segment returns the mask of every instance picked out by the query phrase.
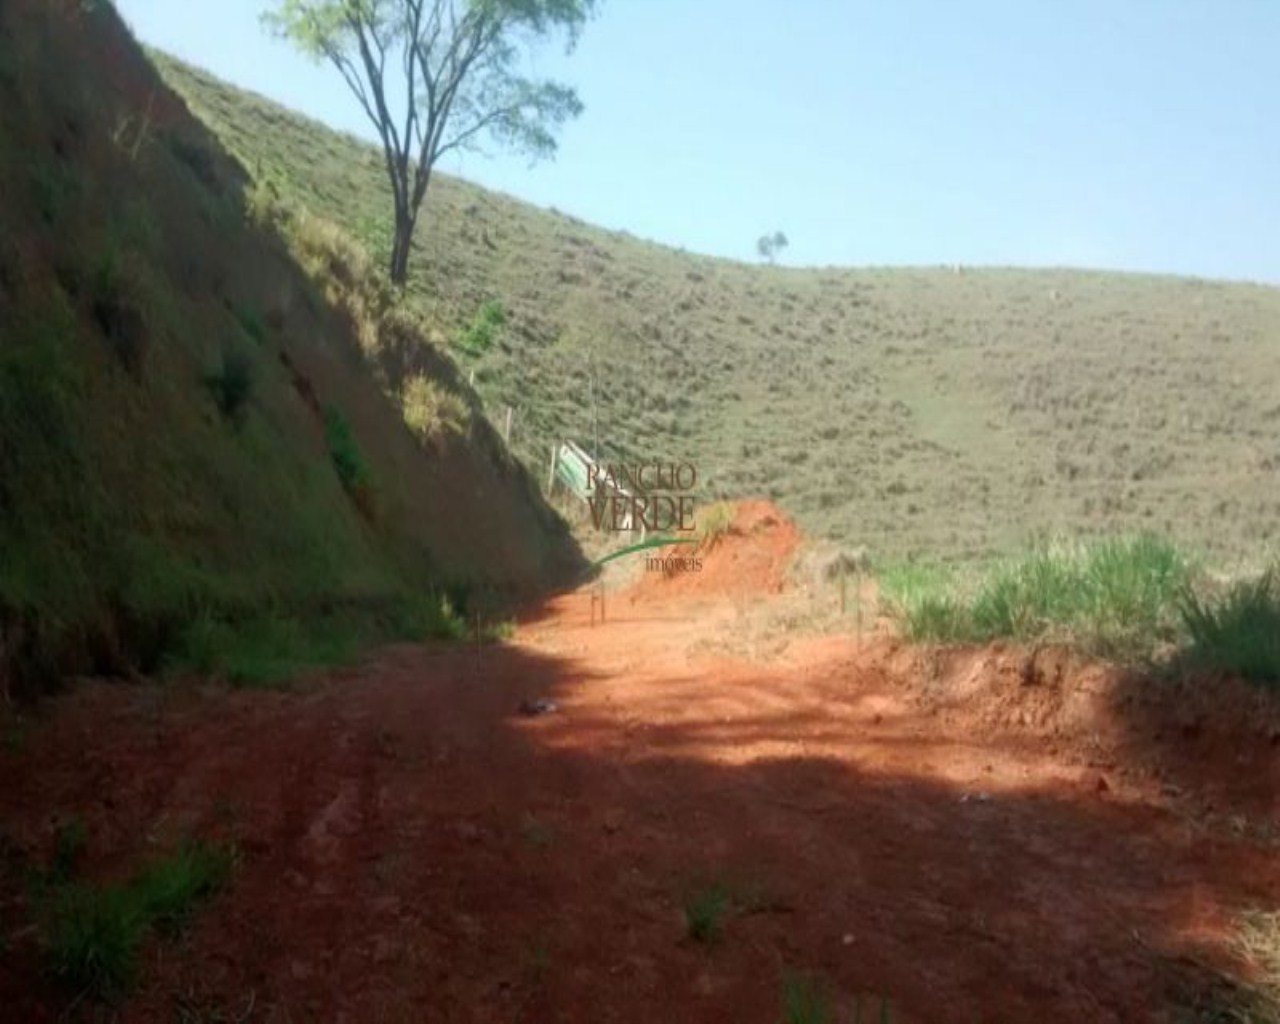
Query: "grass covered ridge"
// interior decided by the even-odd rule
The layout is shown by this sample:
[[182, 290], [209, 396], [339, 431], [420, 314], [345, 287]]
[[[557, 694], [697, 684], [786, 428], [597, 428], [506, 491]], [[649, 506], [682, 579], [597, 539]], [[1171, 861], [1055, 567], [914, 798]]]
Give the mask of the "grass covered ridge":
[[1274, 569], [1221, 586], [1212, 582], [1197, 559], [1153, 534], [1086, 542], [1061, 542], [1039, 545], [1022, 556], [959, 569], [909, 562], [886, 569], [880, 580], [882, 605], [910, 640], [934, 643], [984, 643], [1000, 639], [1065, 642], [1102, 656], [1145, 661], [1162, 650], [1173, 650], [1177, 665], [1203, 672], [1221, 672], [1271, 686], [1280, 681], [1280, 590]]
[[[442, 355], [431, 358], [430, 323], [393, 307], [361, 271], [360, 256], [317, 223], [292, 233], [262, 209], [263, 198], [211, 134], [170, 94], [109, 6], [15, 1], [0, 11], [0, 296], [0, 687], [10, 694], [36, 691], [64, 674], [152, 672], [176, 663], [220, 665], [234, 679], [274, 678], [290, 664], [327, 663], [367, 640], [393, 634], [434, 600], [428, 634], [449, 632], [439, 595], [448, 589], [457, 615], [481, 593], [508, 594], [565, 574], [576, 558], [566, 532], [484, 424], [465, 426], [465, 388]], [[418, 427], [407, 426], [393, 372], [413, 374]], [[393, 339], [414, 358], [392, 361]]]
[[[1247, 557], [1280, 540], [1274, 481], [1280, 450], [1274, 425], [1280, 381], [1273, 353], [1280, 289], [1257, 285], [1060, 269], [790, 269], [700, 257], [606, 230], [440, 175], [433, 182], [411, 264], [406, 306], [431, 321], [478, 391], [486, 417], [502, 426], [511, 405], [513, 449], [542, 478], [551, 442], [594, 438], [593, 402], [598, 409], [599, 437], [611, 462], [674, 458], [698, 465], [700, 500], [762, 496], [778, 501], [810, 534], [869, 549], [885, 562], [925, 551], [976, 559], [1012, 551], [1027, 534], [1044, 529], [1072, 537], [1157, 532], [1220, 557]], [[161, 56], [162, 71], [258, 180], [314, 215], [336, 223], [379, 263], [389, 250], [391, 206], [379, 151]], [[744, 223], [743, 254], [749, 255], [757, 232]]]

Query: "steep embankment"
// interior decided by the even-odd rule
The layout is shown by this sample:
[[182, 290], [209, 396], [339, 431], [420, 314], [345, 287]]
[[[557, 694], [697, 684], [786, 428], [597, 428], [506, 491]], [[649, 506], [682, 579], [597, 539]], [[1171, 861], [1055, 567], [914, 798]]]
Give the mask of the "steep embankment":
[[[668, 458], [695, 462], [710, 495], [771, 497], [811, 533], [867, 546], [876, 557], [919, 551], [956, 557], [1016, 546], [1031, 530], [1101, 533], [1151, 528], [1223, 555], [1253, 557], [1277, 540], [1280, 446], [1276, 439], [1280, 289], [1258, 285], [1061, 269], [786, 269], [698, 257], [597, 228], [443, 176], [429, 197], [412, 269], [413, 299], [463, 327], [487, 300], [504, 305], [508, 323], [488, 354], [458, 357], [475, 375], [491, 417], [505, 423], [505, 406], [516, 407], [513, 444], [542, 467], [548, 442], [566, 436], [591, 439], [595, 399], [601, 439], [611, 459]], [[360, 237], [375, 252], [385, 251], [390, 207], [380, 155], [370, 147], [166, 59], [161, 65], [206, 121], [261, 179]], [[743, 252], [760, 228], [744, 210]]]
[[65, 672], [151, 670], [190, 643], [193, 622], [207, 641], [265, 616], [296, 630], [356, 614], [371, 629], [393, 622], [413, 633], [438, 614], [440, 598], [506, 594], [569, 578], [579, 561], [567, 533], [470, 403], [450, 364], [417, 344], [416, 371], [436, 396], [453, 392], [454, 416], [425, 442], [409, 430], [366, 363], [351, 315], [328, 302], [323, 285], [302, 271], [284, 244], [246, 214], [243, 171], [161, 81], [108, 4], [12, 0], [0, 8], [0, 679], [9, 692]]

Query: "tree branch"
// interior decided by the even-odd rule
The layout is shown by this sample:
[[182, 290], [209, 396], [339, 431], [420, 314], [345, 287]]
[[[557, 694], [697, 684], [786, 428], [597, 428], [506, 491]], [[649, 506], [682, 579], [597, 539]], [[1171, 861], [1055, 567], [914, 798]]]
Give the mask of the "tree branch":
[[525, 105], [517, 103], [506, 107], [494, 110], [477, 120], [470, 126], [457, 134], [446, 143], [439, 146], [435, 153], [436, 159], [451, 151], [459, 150], [482, 131], [505, 119], [519, 114]]
[[347, 57], [336, 49], [326, 48], [325, 55], [338, 70], [372, 122], [380, 128], [378, 118], [369, 100], [358, 73]]
[[445, 84], [432, 133], [423, 148], [419, 158], [420, 163], [427, 161], [434, 163], [439, 156], [442, 137], [460, 86], [476, 61], [498, 37], [503, 24], [495, 18], [490, 24], [483, 15], [474, 17], [474, 22], [466, 36], [468, 43], [466, 50], [458, 57]]
[[404, 58], [407, 82], [407, 109], [403, 137], [406, 149], [414, 142], [418, 134], [417, 117], [417, 49], [415, 43], [419, 36], [424, 0], [408, 0], [410, 19], [406, 30], [408, 34], [404, 50]]
[[[573, 90], [550, 83], [532, 83], [519, 75], [520, 53], [526, 34], [530, 41], [560, 27], [568, 31], [572, 41], [598, 0], [275, 0], [260, 20], [279, 35], [291, 38], [305, 53], [332, 63], [378, 133], [395, 202], [397, 233], [392, 262], [393, 279], [403, 282], [408, 241], [438, 158], [472, 143], [481, 132], [490, 131], [501, 141], [538, 153], [554, 150], [553, 128], [582, 110]], [[400, 78], [391, 90], [387, 80], [388, 63]], [[398, 108], [400, 86], [405, 86], [404, 109]]]
[[375, 102], [378, 120], [383, 127], [383, 131], [389, 134], [396, 157], [397, 166], [403, 167], [406, 154], [385, 99], [384, 63], [375, 61], [366, 30], [366, 24], [357, 7], [348, 7], [347, 12], [347, 21], [356, 38]]

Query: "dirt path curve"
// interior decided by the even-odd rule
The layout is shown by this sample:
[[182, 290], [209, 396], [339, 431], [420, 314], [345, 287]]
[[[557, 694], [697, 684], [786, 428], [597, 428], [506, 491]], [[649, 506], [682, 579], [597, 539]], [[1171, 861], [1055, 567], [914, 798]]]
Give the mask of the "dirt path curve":
[[[1109, 782], [1073, 749], [946, 715], [894, 672], [882, 640], [858, 652], [851, 638], [797, 640], [766, 664], [715, 655], [707, 638], [733, 636], [741, 609], [728, 602], [611, 600], [607, 625], [591, 627], [587, 592], [562, 597], [521, 626], [513, 643], [483, 651], [397, 648], [287, 695], [85, 685], [59, 703], [19, 750], [0, 754], [8, 783], [0, 799], [7, 855], [47, 856], [55, 821], [77, 814], [88, 825], [92, 876], [115, 878], [181, 835], [234, 838], [243, 856], [232, 886], [199, 913], [183, 940], [149, 947], [139, 988], [121, 1012], [124, 1020], [230, 1020], [250, 1005], [252, 1021], [778, 1022], [785, 976], [798, 972], [822, 977], [845, 1021], [860, 997], [866, 1020], [886, 997], [898, 1022], [1182, 1020], [1171, 1009], [1203, 994], [1211, 964], [1228, 962], [1223, 943], [1229, 915], [1239, 907], [1280, 905], [1275, 841], [1198, 826], [1153, 780], [1108, 766]], [[6, 895], [0, 922], [13, 929], [8, 956], [0, 961], [0, 1003], [35, 1021], [59, 999], [38, 976], [16, 896]], [[729, 899], [718, 939], [702, 944], [687, 937], [682, 910], [689, 897], [718, 887]], [[522, 716], [522, 700], [554, 700], [553, 714]]]

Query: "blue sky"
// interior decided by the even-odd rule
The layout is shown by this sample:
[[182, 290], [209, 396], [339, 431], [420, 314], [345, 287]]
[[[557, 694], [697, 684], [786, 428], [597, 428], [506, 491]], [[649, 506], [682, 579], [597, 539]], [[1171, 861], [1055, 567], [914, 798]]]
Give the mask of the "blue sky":
[[[533, 167], [516, 155], [467, 155], [443, 168], [489, 187], [613, 228], [706, 254], [752, 260], [757, 236], [781, 228], [792, 242], [782, 262], [797, 265], [1066, 265], [1280, 282], [1280, 0], [606, 0], [571, 58], [552, 46], [535, 56], [537, 71], [575, 84], [588, 109], [564, 131], [557, 159]], [[138, 37], [330, 124], [372, 138], [371, 129], [336, 75], [264, 35], [257, 20], [264, 0], [196, 4], [169, 0], [116, 0]]]

